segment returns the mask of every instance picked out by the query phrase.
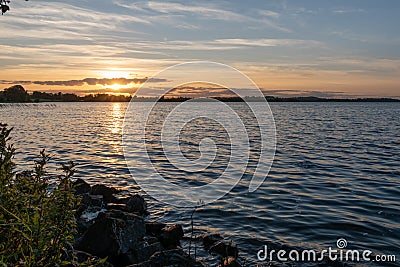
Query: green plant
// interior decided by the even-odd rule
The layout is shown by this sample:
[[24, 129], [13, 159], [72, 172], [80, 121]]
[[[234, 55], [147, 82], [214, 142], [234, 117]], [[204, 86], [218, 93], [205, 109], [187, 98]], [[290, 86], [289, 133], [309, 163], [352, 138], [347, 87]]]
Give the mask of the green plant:
[[55, 176], [59, 182], [54, 188], [50, 188], [50, 177], [46, 170], [46, 165], [50, 158], [43, 149], [36, 161], [33, 170], [15, 174], [13, 158], [15, 150], [12, 144], [8, 144], [11, 130], [4, 124], [0, 124], [0, 266], [55, 266], [67, 263], [64, 256], [68, 250], [72, 249], [72, 243], [76, 229], [75, 212], [79, 201], [73, 194], [72, 183], [70, 179], [74, 172], [75, 165], [71, 162], [61, 166], [64, 174]]

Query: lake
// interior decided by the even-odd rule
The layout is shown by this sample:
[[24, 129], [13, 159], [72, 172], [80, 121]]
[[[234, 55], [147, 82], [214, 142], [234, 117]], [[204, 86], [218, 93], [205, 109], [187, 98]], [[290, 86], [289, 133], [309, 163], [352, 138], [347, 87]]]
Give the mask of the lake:
[[[346, 238], [349, 249], [368, 249], [377, 254], [395, 254], [399, 256], [400, 244], [400, 103], [270, 103], [276, 124], [277, 144], [275, 159], [267, 179], [257, 191], [249, 194], [246, 173], [241, 182], [227, 195], [212, 204], [199, 208], [194, 215], [194, 224], [197, 234], [208, 232], [217, 232], [237, 242], [242, 255], [251, 263], [257, 260], [257, 251], [265, 244], [277, 248], [283, 247], [321, 249], [336, 247], [336, 241], [340, 238]], [[53, 173], [58, 163], [72, 160], [79, 165], [76, 177], [81, 177], [90, 182], [99, 182], [119, 187], [128, 192], [142, 191], [130, 174], [126, 164], [122, 147], [122, 130], [127, 103], [43, 103], [22, 105], [4, 104], [0, 107], [1, 121], [13, 127], [12, 140], [18, 150], [15, 159], [20, 170], [33, 165], [34, 158], [43, 147], [53, 156], [49, 168]], [[229, 147], [226, 143], [227, 137], [222, 129], [212, 130], [220, 125], [195, 120], [185, 129], [181, 142], [182, 150], [187, 158], [199, 157], [198, 142], [204, 137], [215, 138], [219, 151], [207, 174], [195, 174], [181, 173], [172, 167], [162, 155], [162, 148], [156, 139], [150, 148], [156, 168], [167, 175], [171, 182], [188, 186], [214, 179], [224, 167], [229, 158]], [[152, 220], [182, 223], [189, 235], [191, 209], [177, 208], [159, 202], [147, 195]], [[161, 103], [159, 109], [155, 111], [155, 116], [164, 116], [176, 103]], [[231, 103], [237, 110], [245, 110], [244, 103]], [[204, 109], [212, 108], [213, 103], [200, 103]], [[138, 113], [146, 103], [138, 103]], [[256, 156], [251, 154], [248, 168], [252, 169], [251, 159]], [[138, 155], [137, 166], [141, 166], [140, 155]], [[155, 125], [151, 131], [159, 129]]]

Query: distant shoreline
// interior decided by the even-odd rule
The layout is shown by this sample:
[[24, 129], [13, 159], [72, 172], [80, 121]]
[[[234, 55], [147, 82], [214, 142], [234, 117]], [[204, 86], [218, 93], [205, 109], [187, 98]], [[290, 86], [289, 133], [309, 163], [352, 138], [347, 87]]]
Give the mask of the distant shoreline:
[[211, 101], [209, 98], [223, 102], [264, 102], [265, 100], [269, 102], [400, 102], [400, 99], [390, 98], [323, 98], [311, 96], [295, 97], [276, 97], [272, 96], [256, 97], [248, 96], [243, 98], [234, 96], [235, 97], [211, 97], [207, 98], [203, 97], [196, 98], [184, 97], [142, 97], [121, 95], [99, 94], [89, 94], [82, 97], [72, 93], [64, 93], [60, 92], [56, 93], [50, 93], [35, 91], [32, 93], [28, 93], [22, 85], [15, 85], [0, 91], [0, 103], [30, 103], [53, 102], [128, 102], [132, 101], [139, 102], [182, 102], [190, 100], [196, 102], [206, 102]]
[[367, 98], [345, 99], [322, 98], [314, 97], [294, 97], [288, 98], [272, 97], [266, 96], [265, 99], [261, 98], [256, 98], [250, 97], [242, 99], [233, 97], [231, 98], [221, 98], [217, 97], [207, 98], [162, 98], [158, 100], [155, 98], [146, 98], [148, 97], [138, 98], [126, 97], [122, 99], [121, 98], [111, 99], [107, 97], [103, 100], [89, 99], [91, 100], [61, 100], [41, 99], [37, 99], [29, 101], [0, 101], [0, 106], [6, 104], [15, 104], [22, 105], [29, 104], [52, 103], [74, 103], [78, 102], [83, 103], [123, 103], [129, 102], [133, 99], [133, 102], [184, 102], [190, 100], [194, 102], [213, 102], [209, 99], [211, 99], [223, 102], [264, 102], [265, 100], [272, 103], [277, 102], [285, 103], [292, 102], [299, 102], [297, 103], [306, 102], [313, 103], [320, 102], [329, 102], [336, 103], [334, 102], [348, 103], [359, 102], [365, 103], [372, 102], [387, 103], [400, 102], [400, 99], [388, 98]]
[[[286, 98], [269, 96], [265, 96], [265, 98], [249, 97], [245, 97], [244, 99], [237, 97], [231, 97], [227, 98], [221, 97], [211, 97], [211, 99], [217, 100], [223, 102], [264, 102], [265, 100], [268, 102], [400, 102], [400, 99], [388, 98], [366, 98], [344, 99], [329, 98], [307, 97], [290, 97]], [[209, 98], [190, 98], [178, 97], [176, 98], [162, 98], [157, 102], [182, 102], [190, 100], [194, 102], [210, 102]], [[146, 98], [134, 98], [133, 101], [140, 102], [153, 102], [157, 99], [153, 98]]]

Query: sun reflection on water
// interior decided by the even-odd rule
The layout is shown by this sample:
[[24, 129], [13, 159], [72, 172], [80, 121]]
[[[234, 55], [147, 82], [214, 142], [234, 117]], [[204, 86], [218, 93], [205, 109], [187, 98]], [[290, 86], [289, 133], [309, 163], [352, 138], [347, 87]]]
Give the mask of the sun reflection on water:
[[122, 131], [122, 124], [123, 120], [124, 112], [123, 108], [121, 107], [121, 103], [112, 103], [111, 112], [111, 118], [110, 118], [112, 121], [111, 128], [111, 132], [114, 134], [120, 134]]

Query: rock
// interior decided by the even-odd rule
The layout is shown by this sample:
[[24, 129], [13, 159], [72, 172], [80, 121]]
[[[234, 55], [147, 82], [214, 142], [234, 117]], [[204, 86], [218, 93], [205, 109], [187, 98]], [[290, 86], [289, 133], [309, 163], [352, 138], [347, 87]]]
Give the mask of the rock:
[[226, 257], [231, 256], [237, 258], [238, 254], [238, 250], [236, 246], [233, 242], [229, 242], [225, 240], [222, 240], [211, 246], [212, 247], [208, 250], [212, 253], [216, 253], [222, 256]]
[[73, 187], [75, 191], [74, 192], [75, 195], [81, 195], [87, 193], [89, 193], [91, 191], [91, 187], [87, 182], [80, 178], [73, 182]]
[[88, 207], [90, 206], [103, 207], [105, 204], [105, 202], [102, 195], [96, 195], [84, 194], [82, 195], [81, 206], [83, 205]]
[[204, 267], [204, 265], [199, 262], [197, 262], [186, 254], [180, 249], [171, 250], [158, 252], [151, 256], [149, 260], [138, 264], [130, 265], [127, 267], [146, 267], [171, 266], [194, 267]]
[[76, 221], [77, 223], [77, 233], [76, 238], [80, 238], [84, 232], [86, 232], [91, 225], [94, 224], [95, 220], [100, 212], [104, 212], [106, 210], [96, 207], [87, 207], [89, 208], [85, 209], [83, 213], [78, 217]]
[[110, 187], [101, 184], [97, 184], [92, 186], [90, 194], [93, 195], [102, 195], [104, 200], [107, 202], [115, 202], [116, 199], [117, 198], [113, 195], [119, 192], [116, 188]]
[[[92, 211], [87, 211], [90, 210], [101, 210], [101, 209], [104, 205], [103, 201], [103, 197], [100, 195], [98, 196], [94, 195], [90, 195], [86, 193], [82, 195], [82, 199], [81, 200], [80, 205], [77, 210], [75, 216], [76, 217], [78, 221], [82, 219], [82, 215], [86, 213]], [[83, 219], [84, 221], [88, 221], [87, 219]]]
[[120, 204], [124, 204], [126, 205], [130, 198], [130, 196], [126, 197], [116, 197], [113, 203]]
[[143, 238], [144, 242], [145, 242], [149, 245], [151, 245], [155, 243], [158, 243], [159, 242], [158, 238], [150, 236], [146, 236]]
[[213, 245], [222, 240], [223, 240], [223, 237], [219, 234], [207, 234], [202, 236], [203, 244], [204, 248], [207, 250], [209, 250]]
[[145, 214], [147, 213], [147, 204], [144, 198], [141, 196], [137, 194], [131, 196], [126, 204], [127, 210], [128, 211], [144, 215]]
[[109, 210], [113, 210], [128, 211], [125, 204], [124, 204], [108, 203], [106, 207]]
[[138, 249], [130, 251], [119, 256], [118, 259], [114, 259], [115, 263], [117, 261], [119, 266], [125, 266], [142, 262], [148, 261], [151, 256], [157, 252], [161, 252], [163, 249], [162, 245], [158, 242], [151, 244], [146, 243], [148, 242], [143, 242], [138, 245]]
[[145, 225], [142, 217], [133, 214], [115, 210], [111, 210], [99, 214], [95, 221], [84, 234], [79, 242], [76, 246], [79, 249], [99, 257], [116, 256], [129, 252], [128, 251], [137, 249], [138, 245], [145, 235]]
[[166, 224], [157, 222], [147, 222], [145, 223], [146, 227], [146, 234], [149, 235], [158, 236], [162, 233], [162, 229], [166, 226]]
[[175, 248], [180, 245], [180, 240], [183, 238], [184, 234], [182, 226], [178, 224], [174, 224], [174, 225], [164, 228], [159, 236], [159, 238], [163, 246], [170, 249]]
[[223, 258], [218, 266], [219, 267], [241, 267], [241, 266], [238, 261], [234, 258], [230, 257], [226, 258]]

